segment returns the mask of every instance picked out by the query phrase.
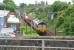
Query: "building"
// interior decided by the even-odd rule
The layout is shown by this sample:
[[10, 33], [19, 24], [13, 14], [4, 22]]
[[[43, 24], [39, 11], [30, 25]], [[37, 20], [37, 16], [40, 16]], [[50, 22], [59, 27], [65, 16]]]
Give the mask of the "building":
[[0, 32], [1, 30], [4, 26], [5, 20], [5, 15], [6, 17], [9, 12], [9, 11], [4, 10], [0, 10]]
[[[6, 34], [7, 36], [11, 32], [17, 33], [17, 31], [19, 31], [20, 22], [19, 19], [16, 16], [14, 12], [11, 12], [12, 11], [0, 10], [0, 36], [4, 36]], [[3, 35], [3, 34], [5, 34]]]
[[19, 19], [17, 18], [14, 12], [9, 12], [6, 22], [7, 27], [11, 27], [12, 28], [16, 31], [19, 31], [19, 27], [20, 23]]

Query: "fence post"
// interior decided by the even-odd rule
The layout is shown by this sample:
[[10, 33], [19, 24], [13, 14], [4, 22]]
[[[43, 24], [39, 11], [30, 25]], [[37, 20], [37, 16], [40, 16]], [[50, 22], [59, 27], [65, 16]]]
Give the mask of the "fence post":
[[45, 50], [45, 47], [44, 49], [45, 45], [43, 38], [42, 41], [42, 50]]

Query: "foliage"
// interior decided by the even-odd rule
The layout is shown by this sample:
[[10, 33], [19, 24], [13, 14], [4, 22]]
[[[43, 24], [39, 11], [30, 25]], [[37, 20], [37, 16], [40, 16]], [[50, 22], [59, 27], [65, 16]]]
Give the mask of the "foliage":
[[67, 3], [58, 1], [56, 1], [51, 5], [50, 10], [52, 12], [57, 12], [67, 8], [68, 7]]
[[64, 17], [58, 17], [56, 24], [56, 26], [57, 28], [63, 24], [64, 22]]
[[[56, 18], [59, 18], [62, 13], [63, 15], [61, 16], [65, 18], [63, 20], [65, 21], [61, 24], [63, 24], [64, 31], [62, 32], [65, 32], [65, 35], [74, 35], [74, 30], [73, 32], [74, 28], [74, 6], [70, 4], [69, 4], [67, 8], [62, 10], [64, 12], [59, 13], [61, 14], [57, 16], [60, 16]], [[60, 23], [57, 24], [61, 23], [61, 21], [57, 21]], [[61, 26], [61, 25], [60, 24], [60, 26]]]
[[0, 10], [3, 10], [4, 8], [4, 4], [0, 3]]
[[39, 35], [30, 27], [26, 25], [21, 24], [20, 26], [20, 30], [22, 34], [23, 32], [23, 36], [34, 36], [32, 37], [37, 36]]
[[12, 1], [14, 0], [4, 0], [3, 2], [6, 10], [10, 10], [14, 11], [16, 8], [16, 6], [14, 2]]

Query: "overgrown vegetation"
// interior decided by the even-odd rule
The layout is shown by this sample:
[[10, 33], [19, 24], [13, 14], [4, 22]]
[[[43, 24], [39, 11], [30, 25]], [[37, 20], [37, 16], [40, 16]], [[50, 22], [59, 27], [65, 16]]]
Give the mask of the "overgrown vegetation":
[[21, 34], [22, 32], [24, 36], [35, 37], [35, 36], [39, 36], [32, 28], [25, 24], [21, 24], [20, 28]]
[[[61, 35], [74, 35], [74, 0], [72, 0], [73, 4], [69, 3], [71, 2], [68, 3], [59, 1], [55, 1], [52, 5], [50, 5], [46, 2], [42, 1], [40, 3], [36, 2], [35, 4], [31, 4], [27, 5], [23, 3], [21, 5], [20, 3], [21, 10], [21, 12], [23, 8], [23, 12], [24, 11], [29, 14], [31, 13], [32, 16], [37, 18], [45, 20], [45, 21], [48, 25], [50, 29], [52, 28], [55, 28], [52, 30], [55, 30], [56, 27], [56, 32], [62, 32], [58, 34]], [[1, 2], [0, 5], [0, 9], [3, 10], [3, 9], [15, 11], [16, 7], [17, 7], [12, 0], [4, 0], [4, 1], [3, 5]], [[21, 24], [22, 29], [20, 30], [25, 32], [26, 31], [25, 26], [22, 26]], [[27, 28], [29, 29], [31, 28]], [[53, 17], [53, 18], [52, 19], [52, 17]], [[29, 31], [30, 30], [28, 30], [28, 31]], [[50, 28], [50, 27], [51, 27], [51, 28]]]

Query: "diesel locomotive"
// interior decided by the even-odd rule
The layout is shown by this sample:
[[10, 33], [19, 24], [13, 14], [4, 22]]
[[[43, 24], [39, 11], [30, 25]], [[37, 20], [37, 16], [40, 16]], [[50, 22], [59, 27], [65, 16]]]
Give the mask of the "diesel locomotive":
[[36, 18], [33, 19], [28, 16], [25, 16], [24, 21], [29, 25], [30, 25], [38, 31], [41, 32], [45, 32], [47, 29], [47, 27], [43, 20], [40, 20]]

